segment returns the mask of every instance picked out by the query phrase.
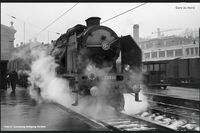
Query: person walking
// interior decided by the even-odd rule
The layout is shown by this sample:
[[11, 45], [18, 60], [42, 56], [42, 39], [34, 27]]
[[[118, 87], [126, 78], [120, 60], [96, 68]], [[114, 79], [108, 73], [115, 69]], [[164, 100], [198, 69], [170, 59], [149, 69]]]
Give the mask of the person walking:
[[9, 79], [11, 86], [13, 92], [15, 92], [16, 86], [18, 79], [18, 75], [16, 71], [13, 71], [9, 72]]
[[6, 89], [10, 88], [10, 85], [9, 74], [7, 74], [6, 79]]

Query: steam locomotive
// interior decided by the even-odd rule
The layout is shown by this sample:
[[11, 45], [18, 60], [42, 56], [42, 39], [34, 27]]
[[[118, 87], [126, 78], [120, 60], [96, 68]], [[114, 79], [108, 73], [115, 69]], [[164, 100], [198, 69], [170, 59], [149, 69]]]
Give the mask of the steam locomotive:
[[86, 26], [79, 24], [69, 29], [57, 39], [51, 52], [51, 55], [54, 56], [56, 61], [60, 65], [57, 69], [57, 73], [61, 76], [69, 81], [70, 87], [76, 95], [76, 99], [74, 105], [78, 105], [78, 97], [83, 96], [100, 97], [105, 100], [108, 105], [110, 105], [119, 111], [123, 110], [124, 106], [124, 100], [123, 93], [135, 93], [136, 99], [134, 100], [139, 101], [138, 96], [140, 90], [139, 86], [139, 82], [135, 82], [131, 77], [133, 71], [136, 73], [140, 73], [141, 61], [141, 50], [133, 39], [130, 35], [119, 37], [117, 35], [111, 28], [104, 26], [100, 25], [100, 17], [91, 17], [86, 20]]

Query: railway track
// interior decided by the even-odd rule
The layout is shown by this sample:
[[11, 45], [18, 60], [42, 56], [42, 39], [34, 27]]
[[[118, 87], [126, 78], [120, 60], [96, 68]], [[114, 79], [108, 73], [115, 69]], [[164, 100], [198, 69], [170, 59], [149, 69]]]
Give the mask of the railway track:
[[97, 120], [98, 122], [115, 131], [166, 131], [171, 132], [175, 131], [175, 130], [162, 125], [161, 124], [152, 122], [141, 118], [136, 116], [132, 116], [122, 113], [118, 113], [117, 116], [110, 117], [105, 119]]
[[155, 112], [162, 112], [167, 115], [169, 116], [172, 115], [176, 117], [177, 118], [183, 118], [189, 121], [197, 121], [195, 122], [199, 123], [200, 115], [200, 110], [189, 108], [184, 107], [171, 104], [166, 104], [161, 102], [149, 101], [150, 104], [151, 102], [150, 110], [154, 111]]
[[[200, 125], [199, 127], [200, 121], [199, 123], [200, 115], [200, 111], [197, 107], [199, 106], [196, 100], [184, 99], [172, 97], [163, 96], [163, 97], [160, 95], [156, 95], [150, 94], [150, 98], [148, 98], [149, 107], [146, 111], [139, 114], [136, 114], [136, 117], [138, 117], [148, 121], [152, 121], [153, 122], [158, 123], [166, 127], [173, 129], [177, 131], [200, 131]], [[194, 102], [192, 106], [187, 106], [189, 102], [190, 103], [191, 103]], [[182, 101], [182, 103], [187, 102], [187, 104], [181, 104], [177, 102]], [[151, 96], [155, 96], [157, 98], [155, 98]], [[176, 102], [173, 101], [176, 100]], [[171, 102], [169, 103], [170, 100]]]
[[80, 119], [93, 126], [94, 127], [104, 130], [117, 131], [167, 131], [171, 132], [176, 130], [164, 126], [158, 123], [156, 123], [140, 118], [136, 116], [130, 116], [126, 114], [122, 113], [118, 113], [116, 112], [111, 116], [101, 119], [97, 119], [93, 118], [90, 116], [85, 116], [66, 107], [62, 105], [55, 103], [58, 106], [62, 109], [75, 115]]
[[180, 106], [185, 107], [185, 109], [187, 108], [192, 109], [190, 108], [199, 110], [200, 108], [200, 100], [191, 99], [181, 98], [173, 96], [160, 94], [150, 93], [144, 92], [144, 96], [145, 94], [148, 98], [148, 100], [151, 100], [157, 102], [161, 102], [163, 103], [176, 105], [180, 107]]
[[167, 113], [157, 109], [152, 108], [154, 109], [149, 110], [139, 114], [136, 114], [137, 117], [147, 121], [150, 121], [159, 124], [168, 128], [170, 128], [176, 131], [200, 131], [199, 122], [195, 121], [196, 120], [191, 120], [185, 119], [182, 117], [176, 117], [178, 116], [171, 113]]
[[[152, 98], [152, 94], [150, 95], [151, 97], [147, 99], [150, 105], [150, 106], [147, 110], [147, 111], [134, 115], [130, 115], [123, 113], [115, 113], [111, 116], [104, 118], [100, 119], [96, 119], [88, 116], [84, 116], [76, 112], [61, 105], [56, 104], [63, 109], [72, 112], [76, 114], [74, 115], [81, 116], [78, 118], [85, 118], [82, 120], [89, 122], [90, 125], [94, 125], [97, 127], [102, 127], [100, 128], [104, 130], [104, 129], [114, 131], [170, 131], [168, 132], [175, 131], [200, 131], [199, 122], [199, 110], [200, 109], [194, 108], [198, 106], [185, 106], [187, 107], [178, 105], [174, 102], [172, 102], [176, 104], [169, 103], [164, 100], [158, 101], [155, 101], [159, 99], [157, 99]], [[180, 97], [177, 101], [181, 101]], [[169, 97], [163, 97], [166, 98], [169, 100]], [[158, 98], [161, 99], [161, 96]], [[191, 100], [188, 102], [192, 102]]]
[[[176, 131], [200, 131], [200, 126], [199, 118], [200, 120], [199, 111], [191, 109], [192, 110], [187, 109], [187, 111], [185, 110], [180, 110], [177, 105], [176, 108], [173, 105], [172, 107], [165, 104], [163, 105], [165, 106], [160, 106], [161, 104], [160, 102], [158, 107], [158, 105], [152, 105], [147, 111], [134, 115], [134, 117], [153, 123], [157, 124], [164, 127], [172, 129]], [[186, 112], [189, 110], [191, 112]], [[194, 113], [191, 113], [192, 112]]]

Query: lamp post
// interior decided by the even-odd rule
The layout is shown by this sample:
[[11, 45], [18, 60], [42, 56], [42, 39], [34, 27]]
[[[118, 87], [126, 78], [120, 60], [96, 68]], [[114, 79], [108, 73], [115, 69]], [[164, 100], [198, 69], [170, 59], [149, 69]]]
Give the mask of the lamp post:
[[48, 32], [48, 45], [49, 43], [49, 30]]
[[200, 27], [199, 29], [199, 58], [200, 56]]
[[24, 22], [24, 46], [25, 44], [25, 20]]

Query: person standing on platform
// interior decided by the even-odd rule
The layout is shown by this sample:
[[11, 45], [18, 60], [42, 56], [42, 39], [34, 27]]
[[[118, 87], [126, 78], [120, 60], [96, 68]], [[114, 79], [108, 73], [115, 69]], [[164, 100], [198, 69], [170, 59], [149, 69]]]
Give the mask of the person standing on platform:
[[6, 79], [6, 90], [11, 87], [10, 86], [9, 74], [7, 74]]
[[16, 86], [18, 79], [18, 75], [16, 71], [12, 71], [8, 73], [9, 77], [10, 84], [13, 92], [15, 92]]

